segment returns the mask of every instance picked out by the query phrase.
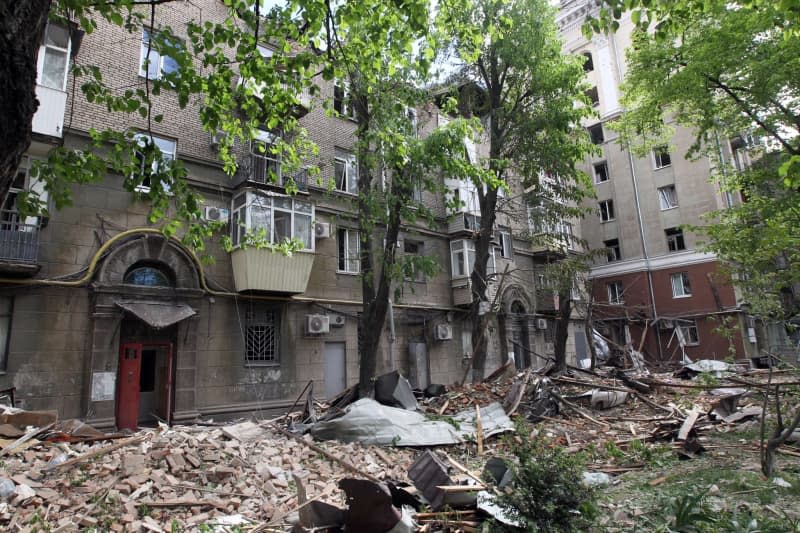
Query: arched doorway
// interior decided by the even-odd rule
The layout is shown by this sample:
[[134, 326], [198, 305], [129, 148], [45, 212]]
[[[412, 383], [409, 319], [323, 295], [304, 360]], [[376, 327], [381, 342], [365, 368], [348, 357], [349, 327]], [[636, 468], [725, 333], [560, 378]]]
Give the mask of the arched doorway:
[[531, 366], [533, 355], [530, 346], [529, 308], [529, 301], [522, 287], [512, 286], [505, 291], [503, 297], [503, 305], [499, 320], [500, 331], [502, 336], [501, 340], [505, 345], [505, 350], [517, 369], [523, 369]]
[[194, 410], [197, 307], [203, 292], [200, 288], [198, 270], [193, 258], [177, 242], [159, 235], [144, 234], [130, 238], [112, 250], [104, 260], [92, 286], [95, 301], [94, 312], [93, 373], [101, 368], [114, 377], [114, 393], [100, 402], [92, 398], [92, 410], [113, 418], [113, 424], [120, 429], [135, 429], [140, 425], [155, 424], [158, 420], [171, 423], [177, 412], [184, 412], [182, 418], [188, 418]]

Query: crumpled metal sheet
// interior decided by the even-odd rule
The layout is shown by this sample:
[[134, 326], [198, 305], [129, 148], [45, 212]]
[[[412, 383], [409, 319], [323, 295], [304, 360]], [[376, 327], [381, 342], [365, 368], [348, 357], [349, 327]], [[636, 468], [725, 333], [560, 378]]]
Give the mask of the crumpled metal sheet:
[[628, 398], [628, 393], [624, 391], [611, 391], [607, 390], [593, 389], [591, 392], [590, 404], [592, 408], [599, 409], [608, 409], [626, 402]]
[[[357, 401], [347, 407], [341, 417], [315, 424], [310, 431], [315, 438], [322, 440], [336, 439], [345, 442], [360, 442], [366, 444], [406, 446], [430, 446], [463, 443], [465, 438], [472, 439], [476, 433], [474, 408], [457, 414], [453, 418], [459, 425], [458, 429], [449, 423], [441, 420], [431, 420], [421, 413], [383, 405], [369, 398], [365, 398]], [[484, 438], [500, 433], [514, 430], [513, 422], [507, 417], [500, 403], [496, 402], [480, 409]]]

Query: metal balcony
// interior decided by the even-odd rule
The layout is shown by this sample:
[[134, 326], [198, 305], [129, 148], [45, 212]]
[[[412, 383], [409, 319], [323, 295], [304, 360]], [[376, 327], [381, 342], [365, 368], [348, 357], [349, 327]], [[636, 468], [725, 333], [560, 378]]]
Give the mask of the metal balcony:
[[[34, 223], [21, 223], [18, 219], [18, 212], [0, 211], [0, 272], [26, 275], [31, 275], [38, 271], [39, 229], [38, 221]], [[28, 220], [38, 220], [32, 218]]]
[[274, 186], [284, 188], [290, 176], [293, 178], [299, 191], [307, 191], [308, 187], [308, 170], [304, 168], [297, 171], [290, 175], [285, 174], [281, 164], [278, 159], [259, 154], [251, 153], [248, 159], [241, 169], [243, 180], [247, 182]]

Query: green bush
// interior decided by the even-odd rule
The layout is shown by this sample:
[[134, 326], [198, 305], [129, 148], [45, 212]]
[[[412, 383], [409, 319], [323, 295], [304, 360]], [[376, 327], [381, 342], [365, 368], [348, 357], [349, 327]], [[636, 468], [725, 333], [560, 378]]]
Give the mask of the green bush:
[[[553, 445], [543, 438], [537, 438], [526, 442], [512, 441], [511, 450], [517, 460], [517, 464], [512, 466], [514, 477], [512, 488], [500, 497], [499, 503], [510, 515], [523, 524], [525, 531], [537, 532], [568, 533], [586, 531], [598, 513], [594, 503], [594, 490], [582, 484], [583, 460], [581, 456], [568, 454], [559, 446]], [[491, 531], [521, 531], [495, 523]]]

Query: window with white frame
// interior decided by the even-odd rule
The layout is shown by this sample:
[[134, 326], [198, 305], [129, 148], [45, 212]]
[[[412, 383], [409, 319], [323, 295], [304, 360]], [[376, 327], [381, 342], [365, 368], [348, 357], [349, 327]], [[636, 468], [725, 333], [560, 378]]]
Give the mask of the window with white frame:
[[[475, 243], [470, 239], [459, 239], [450, 242], [451, 254], [452, 276], [453, 278], [470, 276], [474, 268], [475, 254]], [[496, 270], [494, 247], [489, 247], [489, 257], [487, 263], [487, 274], [494, 274]]]
[[623, 304], [624, 302], [623, 286], [621, 281], [614, 281], [606, 284], [608, 299], [608, 303], [617, 305], [619, 304]]
[[34, 231], [39, 222], [38, 216], [21, 217], [18, 204], [19, 196], [23, 191], [31, 191], [37, 195], [41, 203], [47, 209], [49, 194], [44, 188], [45, 183], [32, 174], [31, 166], [33, 162], [29, 156], [23, 156], [19, 167], [0, 210], [0, 229], [10, 231]]
[[653, 150], [653, 154], [655, 169], [660, 169], [671, 165], [671, 157], [668, 148], [669, 147], [665, 145], [656, 148]]
[[614, 202], [610, 199], [599, 202], [599, 207], [600, 217], [602, 222], [607, 222], [615, 219]]
[[603, 161], [604, 162], [597, 163], [593, 165], [594, 173], [595, 183], [601, 183], [605, 182], [609, 180], [609, 176], [607, 162]]
[[676, 193], [676, 189], [674, 185], [669, 185], [662, 187], [658, 188], [658, 192], [660, 207], [661, 210], [665, 210], [674, 208], [678, 206], [678, 202]]
[[344, 118], [355, 119], [355, 109], [351, 101], [349, 84], [342, 80], [336, 80], [334, 83], [334, 92], [333, 107], [340, 117]]
[[336, 149], [334, 164], [334, 170], [335, 190], [352, 194], [357, 194], [358, 190], [358, 166], [356, 158], [354, 154], [344, 150]]
[[140, 64], [139, 75], [151, 79], [160, 79], [163, 75], [172, 73], [178, 71], [178, 63], [170, 56], [162, 52], [159, 45], [151, 39], [157, 33], [150, 30], [144, 29], [142, 33], [140, 56]]
[[43, 86], [62, 91], [66, 89], [70, 51], [70, 40], [69, 31], [65, 28], [48, 22], [45, 32], [44, 41], [38, 57], [38, 83]]
[[696, 320], [692, 319], [679, 319], [675, 321], [684, 339], [685, 345], [697, 345], [700, 343], [699, 338], [699, 334]]
[[338, 265], [337, 270], [342, 273], [355, 274], [360, 273], [360, 236], [357, 230], [346, 228], [339, 228], [337, 232], [338, 240]]
[[231, 213], [231, 237], [233, 247], [247, 245], [250, 239], [264, 241], [275, 244], [295, 239], [301, 242], [304, 250], [312, 250], [314, 245], [312, 221], [314, 217], [314, 207], [312, 203], [288, 196], [274, 195], [268, 196], [256, 191], [244, 191], [233, 198]]
[[501, 257], [506, 258], [513, 258], [513, 241], [512, 234], [510, 229], [505, 227], [500, 227], [498, 233], [499, 237], [499, 241], [501, 252]]
[[279, 363], [280, 314], [277, 309], [261, 304], [252, 303], [245, 313], [245, 363], [249, 365], [270, 365]]
[[692, 291], [688, 272], [671, 273], [671, 282], [673, 298], [682, 298], [692, 296]]
[[665, 228], [665, 234], [667, 241], [668, 246], [668, 250], [671, 252], [681, 251], [686, 249], [684, 235], [682, 229], [678, 228]]
[[144, 133], [138, 133], [133, 136], [138, 145], [137, 157], [140, 164], [140, 172], [142, 175], [142, 183], [135, 188], [139, 192], [148, 192], [152, 186], [151, 181], [151, 175], [165, 171], [167, 167], [176, 157], [176, 141]]

